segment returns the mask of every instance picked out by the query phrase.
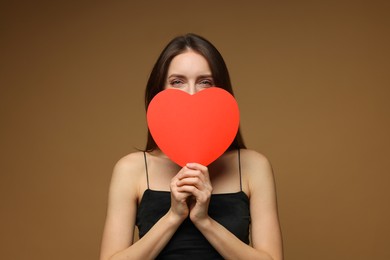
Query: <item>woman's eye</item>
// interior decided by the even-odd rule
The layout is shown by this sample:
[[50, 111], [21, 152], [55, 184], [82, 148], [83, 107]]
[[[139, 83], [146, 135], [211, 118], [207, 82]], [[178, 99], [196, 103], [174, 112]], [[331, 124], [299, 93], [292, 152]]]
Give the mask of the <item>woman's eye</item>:
[[212, 80], [204, 80], [200, 81], [200, 83], [201, 85], [212, 86], [213, 84]]
[[183, 82], [180, 80], [173, 80], [171, 81], [170, 82], [171, 87], [172, 86], [176, 86], [176, 87], [181, 85]]

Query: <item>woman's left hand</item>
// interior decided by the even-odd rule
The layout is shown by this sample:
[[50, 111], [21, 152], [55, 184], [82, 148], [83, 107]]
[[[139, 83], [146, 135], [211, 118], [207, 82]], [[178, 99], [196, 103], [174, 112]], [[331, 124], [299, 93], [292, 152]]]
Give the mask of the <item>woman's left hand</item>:
[[191, 193], [192, 195], [189, 199], [188, 203], [190, 210], [190, 217], [191, 221], [195, 223], [204, 220], [208, 218], [208, 209], [211, 195], [212, 191], [212, 188], [207, 167], [197, 163], [188, 163], [183, 169], [182, 173], [178, 177], [179, 181], [177, 183], [178, 191]]

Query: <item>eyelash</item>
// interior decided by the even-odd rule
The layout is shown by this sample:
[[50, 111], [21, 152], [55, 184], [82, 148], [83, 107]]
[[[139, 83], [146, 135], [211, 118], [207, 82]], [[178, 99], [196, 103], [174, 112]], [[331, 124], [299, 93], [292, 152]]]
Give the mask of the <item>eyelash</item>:
[[[198, 84], [212, 86], [214, 84], [213, 81], [214, 80], [207, 79], [204, 79], [200, 80]], [[174, 87], [177, 86], [184, 83], [183, 82], [183, 81], [179, 79], [174, 79], [170, 81], [169, 84]]]
[[210, 86], [214, 85], [213, 84], [212, 80], [205, 79], [205, 80], [200, 81], [200, 84], [206, 84]]
[[170, 85], [175, 86], [175, 85], [183, 83], [181, 80], [175, 79], [171, 81], [170, 80]]

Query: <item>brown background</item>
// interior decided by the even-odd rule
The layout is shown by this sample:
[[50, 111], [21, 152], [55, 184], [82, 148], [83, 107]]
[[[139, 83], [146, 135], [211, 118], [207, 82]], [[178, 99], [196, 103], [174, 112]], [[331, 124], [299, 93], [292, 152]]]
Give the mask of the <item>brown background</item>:
[[389, 165], [390, 145], [389, 15], [390, 9], [389, 1], [294, 1], [285, 4], [279, 1], [112, 1], [106, 3], [79, 1], [37, 1], [10, 3], [0, 3], [1, 34], [0, 117], [1, 123], [0, 192], [1, 203], [0, 242], [2, 259], [97, 259], [105, 215], [108, 186], [113, 165], [122, 156], [144, 146], [146, 133], [143, 93], [151, 67], [165, 44], [174, 36], [188, 32], [195, 32], [211, 40], [223, 54], [230, 70], [242, 116], [242, 131], [248, 146], [265, 154], [272, 162], [275, 172], [286, 259], [390, 259]]

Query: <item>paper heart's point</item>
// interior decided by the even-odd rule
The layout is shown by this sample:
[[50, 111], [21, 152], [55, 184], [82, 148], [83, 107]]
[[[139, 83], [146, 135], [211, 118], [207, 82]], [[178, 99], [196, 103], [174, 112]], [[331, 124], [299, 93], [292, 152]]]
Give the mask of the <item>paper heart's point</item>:
[[215, 160], [220, 156], [229, 148], [237, 133], [239, 125], [239, 111], [237, 103], [233, 96], [225, 90], [216, 87], [212, 87], [191, 95], [181, 90], [173, 89], [168, 89], [160, 92], [153, 98], [149, 105], [147, 113], [147, 121], [150, 132], [158, 147], [174, 162], [183, 167], [188, 163], [193, 162], [199, 163], [206, 166]]

